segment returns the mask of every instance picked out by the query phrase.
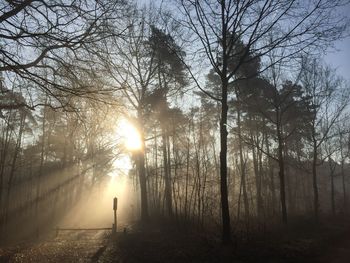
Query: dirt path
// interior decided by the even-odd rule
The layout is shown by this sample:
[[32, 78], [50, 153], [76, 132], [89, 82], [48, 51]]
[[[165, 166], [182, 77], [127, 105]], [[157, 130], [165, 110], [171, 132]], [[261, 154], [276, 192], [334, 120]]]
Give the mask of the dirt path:
[[0, 251], [0, 262], [21, 263], [33, 262], [37, 263], [46, 262], [60, 263], [79, 262], [97, 262], [99, 258], [107, 247], [108, 239], [108, 234], [104, 231], [80, 231], [78, 232], [64, 233], [53, 239], [31, 245], [13, 247], [2, 249]]

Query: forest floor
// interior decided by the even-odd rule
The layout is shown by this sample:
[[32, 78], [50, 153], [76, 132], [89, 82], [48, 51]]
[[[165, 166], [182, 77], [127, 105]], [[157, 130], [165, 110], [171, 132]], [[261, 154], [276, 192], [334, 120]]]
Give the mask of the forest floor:
[[44, 263], [48, 262], [61, 263], [72, 262], [76, 263], [81, 262], [96, 262], [107, 246], [110, 241], [110, 234], [104, 231], [80, 231], [76, 232], [65, 233], [53, 238], [48, 238], [45, 240], [26, 242], [22, 242], [16, 245], [8, 246], [0, 248], [0, 263], [10, 262], [13, 263]]
[[328, 221], [327, 223], [317, 224], [301, 224], [292, 226], [287, 229], [282, 227], [273, 231], [249, 235], [249, 240], [242, 240], [234, 242], [230, 245], [222, 246], [218, 236], [206, 234], [202, 231], [179, 228], [170, 228], [158, 223], [142, 227], [134, 226], [129, 228], [124, 232], [118, 233], [116, 237], [112, 238], [105, 232], [94, 232], [90, 233], [84, 232], [61, 235], [44, 241], [29, 242], [15, 246], [0, 248], [0, 262], [73, 262], [126, 263], [150, 262], [154, 263], [197, 262], [236, 262], [244, 263], [257, 262], [280, 263], [284, 262], [337, 263], [350, 263], [350, 222]]
[[99, 262], [108, 263], [113, 262], [122, 263], [126, 262], [130, 263], [147, 262], [157, 263], [194, 262], [238, 262], [243, 263], [258, 262], [279, 263], [283, 262], [334, 263], [350, 263], [350, 222], [342, 221], [330, 221], [318, 224], [306, 223], [294, 225], [288, 228], [282, 227], [269, 232], [255, 234], [251, 234], [249, 240], [242, 240], [234, 242], [230, 245], [223, 246], [220, 241], [219, 236], [215, 238], [198, 231], [189, 231], [156, 226], [151, 226], [125, 234], [121, 233], [107, 248], [101, 256]]

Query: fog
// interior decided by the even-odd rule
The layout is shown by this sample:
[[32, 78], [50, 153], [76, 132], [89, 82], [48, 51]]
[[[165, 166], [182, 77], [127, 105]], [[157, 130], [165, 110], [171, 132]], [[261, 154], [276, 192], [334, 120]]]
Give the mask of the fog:
[[97, 185], [90, 191], [85, 193], [78, 203], [71, 209], [68, 212], [58, 223], [57, 227], [62, 228], [111, 228], [114, 220], [113, 213], [113, 198], [118, 197], [117, 218], [117, 225], [118, 231], [137, 219], [137, 213], [136, 190], [133, 184], [133, 181], [130, 176], [121, 174], [114, 174], [118, 172], [115, 171], [101, 183]]

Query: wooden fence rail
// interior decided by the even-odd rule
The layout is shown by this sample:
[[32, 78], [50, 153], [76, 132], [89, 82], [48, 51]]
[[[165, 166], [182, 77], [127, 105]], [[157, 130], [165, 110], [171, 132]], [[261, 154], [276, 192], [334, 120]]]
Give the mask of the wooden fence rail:
[[56, 233], [56, 238], [58, 235], [60, 230], [61, 231], [93, 231], [106, 230], [110, 230], [114, 229], [110, 227], [108, 228], [58, 228], [58, 227], [55, 229]]

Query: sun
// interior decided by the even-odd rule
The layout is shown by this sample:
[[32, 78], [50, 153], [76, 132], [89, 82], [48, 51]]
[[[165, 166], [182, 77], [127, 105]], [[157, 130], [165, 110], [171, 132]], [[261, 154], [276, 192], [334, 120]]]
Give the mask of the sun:
[[113, 163], [113, 171], [109, 174], [112, 178], [116, 178], [120, 175], [127, 175], [132, 167], [133, 165], [129, 155], [130, 152], [135, 153], [140, 152], [143, 148], [143, 142], [141, 138], [141, 134], [140, 133], [133, 123], [125, 118], [121, 118], [117, 120], [114, 132], [116, 141], [116, 145], [118, 149], [118, 154], [116, 158]]
[[131, 123], [125, 119], [121, 119], [123, 120], [120, 120], [117, 126], [117, 131], [118, 135], [122, 138], [124, 144], [127, 150], [131, 151], [135, 151], [143, 149], [142, 148], [142, 142], [140, 134], [136, 127]]

